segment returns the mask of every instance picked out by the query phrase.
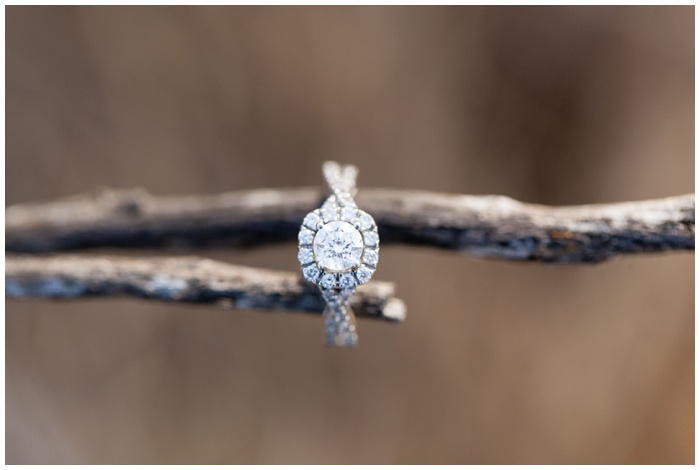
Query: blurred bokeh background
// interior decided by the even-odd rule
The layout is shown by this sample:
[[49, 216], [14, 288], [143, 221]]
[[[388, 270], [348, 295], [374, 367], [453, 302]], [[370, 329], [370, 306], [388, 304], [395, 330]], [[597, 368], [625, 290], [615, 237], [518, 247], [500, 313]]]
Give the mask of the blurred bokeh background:
[[[6, 7], [6, 200], [8, 204], [54, 199], [102, 187], [142, 187], [155, 194], [213, 193], [247, 188], [319, 185], [321, 162], [330, 158], [360, 166], [360, 187], [392, 187], [474, 194], [500, 194], [543, 204], [597, 203], [662, 197], [694, 192], [694, 7], [380, 7]], [[423, 248], [385, 246], [376, 278], [395, 282], [408, 307], [408, 320], [399, 326], [360, 320], [360, 348], [349, 352], [324, 349], [320, 317], [272, 312], [230, 311], [130, 300], [6, 301], [6, 463], [693, 463], [694, 452], [694, 255], [690, 253], [627, 257], [596, 266], [557, 266], [489, 261]], [[248, 250], [204, 250], [185, 252], [245, 265], [297, 270], [296, 247], [292, 244]]]

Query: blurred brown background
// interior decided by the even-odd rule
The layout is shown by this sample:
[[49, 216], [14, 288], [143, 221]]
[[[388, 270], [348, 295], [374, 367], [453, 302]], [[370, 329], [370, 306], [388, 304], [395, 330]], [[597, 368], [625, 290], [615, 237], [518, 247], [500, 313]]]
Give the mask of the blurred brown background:
[[[395, 187], [475, 194], [504, 194], [526, 201], [550, 204], [595, 203], [663, 197], [694, 191], [694, 8], [688, 7], [475, 8], [107, 7], [7, 7], [6, 12], [6, 204], [52, 199], [101, 187], [143, 187], [155, 194], [211, 193], [248, 188], [319, 184], [321, 162], [330, 158], [359, 165], [361, 187]], [[693, 463], [694, 455], [694, 254], [627, 257], [597, 266], [553, 266], [488, 261], [427, 249], [385, 246], [376, 278], [395, 281], [409, 308], [407, 321], [399, 326], [360, 320], [361, 347], [350, 352], [324, 349], [320, 318], [309, 315], [217, 310], [138, 301], [6, 301], [6, 463]], [[246, 250], [200, 250], [196, 254], [247, 265], [297, 270], [295, 245]]]

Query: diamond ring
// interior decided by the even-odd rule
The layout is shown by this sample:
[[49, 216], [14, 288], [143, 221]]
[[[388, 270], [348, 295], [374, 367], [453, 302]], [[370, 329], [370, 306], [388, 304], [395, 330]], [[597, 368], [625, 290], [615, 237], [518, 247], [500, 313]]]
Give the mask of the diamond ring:
[[369, 281], [376, 268], [378, 260], [379, 240], [376, 224], [371, 216], [357, 207], [353, 199], [356, 189], [357, 168], [352, 165], [341, 165], [335, 162], [326, 162], [323, 166], [324, 177], [331, 193], [321, 207], [307, 214], [300, 229], [298, 258], [305, 278], [319, 287], [327, 304], [323, 312], [326, 344], [333, 346], [351, 346], [357, 343], [355, 318], [348, 304], [357, 286]]

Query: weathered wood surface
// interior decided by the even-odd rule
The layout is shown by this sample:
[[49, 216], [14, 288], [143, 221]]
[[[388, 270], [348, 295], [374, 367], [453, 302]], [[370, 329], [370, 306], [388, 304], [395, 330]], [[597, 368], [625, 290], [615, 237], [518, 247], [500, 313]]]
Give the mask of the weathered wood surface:
[[[405, 190], [362, 189], [356, 198], [358, 205], [375, 217], [383, 244], [396, 243], [428, 246], [463, 252], [482, 257], [511, 260], [525, 260], [558, 263], [585, 263], [602, 261], [621, 254], [657, 252], [672, 250], [694, 250], [694, 194], [647, 201], [594, 205], [551, 207], [524, 203], [502, 196], [467, 196]], [[323, 198], [317, 188], [263, 189], [204, 196], [152, 196], [141, 190], [121, 191], [105, 190], [95, 194], [77, 196], [54, 202], [11, 206], [6, 209], [6, 251], [35, 253], [97, 247], [248, 246], [295, 240], [304, 215], [318, 206]]]
[[[195, 257], [155, 257], [133, 258], [127, 257], [63, 255], [39, 256], [8, 255], [6, 259], [6, 296], [16, 298], [39, 298], [70, 299], [90, 297], [111, 297], [126, 296], [148, 299], [212, 305], [224, 308], [259, 309], [267, 310], [276, 309], [321, 313], [325, 305], [319, 289], [296, 274], [262, 269], [237, 266]], [[385, 282], [373, 281], [359, 288], [350, 303], [355, 315], [397, 322], [405, 318], [405, 304], [394, 297], [395, 285]]]

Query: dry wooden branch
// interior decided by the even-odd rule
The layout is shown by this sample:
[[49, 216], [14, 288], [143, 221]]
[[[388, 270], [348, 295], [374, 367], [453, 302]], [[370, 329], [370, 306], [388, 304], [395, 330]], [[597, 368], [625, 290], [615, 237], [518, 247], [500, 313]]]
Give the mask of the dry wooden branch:
[[[308, 283], [296, 274], [237, 266], [194, 257], [148, 258], [136, 258], [104, 256], [59, 255], [55, 256], [6, 256], [6, 295], [15, 298], [79, 298], [97, 296], [130, 296], [140, 298], [214, 305], [224, 308], [279, 309], [320, 313], [326, 305], [317, 287]], [[402, 321], [405, 315], [405, 304], [394, 296], [394, 285], [386, 282], [373, 281], [358, 288], [351, 305], [356, 315], [391, 321]]]
[[[598, 262], [619, 254], [676, 250], [694, 250], [694, 194], [637, 202], [561, 207], [552, 207], [523, 203], [501, 196], [463, 196], [414, 191], [362, 189], [357, 196], [358, 205], [375, 217], [383, 244], [396, 243], [431, 246], [491, 258], [566, 263]], [[211, 196], [188, 196], [154, 197], [142, 191], [106, 191], [43, 204], [26, 204], [9, 207], [6, 212], [6, 252], [44, 252], [96, 247], [224, 246], [248, 246], [294, 240], [304, 215], [320, 205], [321, 195], [317, 189], [275, 189], [243, 191]]]

